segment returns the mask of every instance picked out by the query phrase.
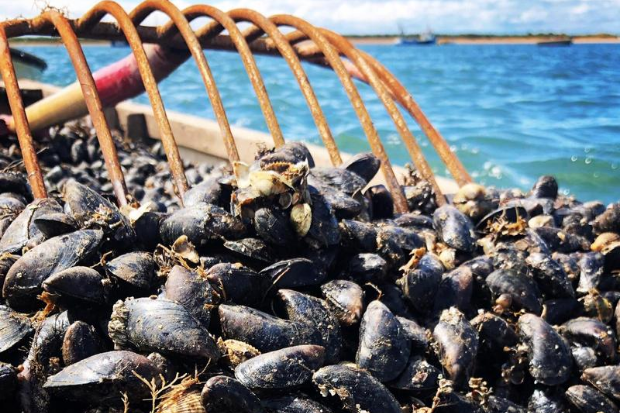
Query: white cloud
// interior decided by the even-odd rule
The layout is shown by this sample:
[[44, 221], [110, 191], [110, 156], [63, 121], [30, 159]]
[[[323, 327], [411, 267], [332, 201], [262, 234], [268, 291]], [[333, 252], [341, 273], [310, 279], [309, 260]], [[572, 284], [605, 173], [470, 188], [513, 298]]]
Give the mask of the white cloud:
[[[327, 27], [346, 34], [396, 33], [398, 21], [411, 32], [423, 31], [428, 25], [440, 33], [519, 33], [553, 31], [563, 31], [571, 33], [604, 32], [620, 32], [620, 0], [383, 0], [319, 0], [305, 1], [283, 0], [196, 0], [196, 3], [209, 3], [226, 11], [241, 6], [255, 9], [266, 15], [285, 13], [297, 15], [317, 25]], [[46, 3], [68, 11], [70, 16], [75, 17], [84, 13], [95, 3], [82, 0], [55, 0], [20, 2], [13, 0], [0, 0], [0, 18], [36, 15]], [[128, 10], [139, 4], [138, 0], [120, 0], [121, 4]], [[154, 15], [147, 23], [161, 24], [166, 17]], [[174, 0], [173, 3], [182, 8], [194, 3], [186, 0]]]

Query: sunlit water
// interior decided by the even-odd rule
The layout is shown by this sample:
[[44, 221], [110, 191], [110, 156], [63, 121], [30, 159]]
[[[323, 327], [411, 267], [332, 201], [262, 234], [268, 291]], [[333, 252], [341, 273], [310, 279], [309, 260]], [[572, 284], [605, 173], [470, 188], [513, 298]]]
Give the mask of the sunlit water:
[[[364, 46], [366, 50], [383, 62], [409, 89], [431, 121], [444, 136], [475, 179], [480, 183], [502, 187], [513, 186], [528, 189], [540, 174], [555, 174], [564, 191], [585, 199], [600, 199], [610, 203], [620, 197], [620, 45], [576, 45], [565, 48], [547, 48], [528, 45], [468, 46], [446, 45], [426, 47]], [[286, 138], [320, 143], [318, 133], [297, 84], [283, 59], [258, 56], [257, 61]], [[238, 56], [232, 53], [208, 51], [207, 55], [231, 123], [263, 131], [267, 129], [251, 86]], [[354, 152], [369, 150], [363, 131], [337, 78], [331, 71], [307, 64], [307, 71], [339, 146], [345, 151]], [[190, 60], [160, 85], [166, 109], [213, 118], [213, 114], [195, 64]], [[367, 85], [360, 85], [363, 97], [394, 163], [403, 164], [408, 161], [406, 152], [383, 106]], [[23, 47], [48, 61], [49, 67], [41, 80], [64, 86], [76, 79], [64, 49], [60, 47]], [[96, 69], [126, 55], [130, 49], [91, 46], [84, 49], [92, 69]], [[435, 171], [443, 175], [449, 175], [412, 119], [409, 124], [428, 156]], [[135, 101], [148, 104], [146, 96], [142, 95]]]

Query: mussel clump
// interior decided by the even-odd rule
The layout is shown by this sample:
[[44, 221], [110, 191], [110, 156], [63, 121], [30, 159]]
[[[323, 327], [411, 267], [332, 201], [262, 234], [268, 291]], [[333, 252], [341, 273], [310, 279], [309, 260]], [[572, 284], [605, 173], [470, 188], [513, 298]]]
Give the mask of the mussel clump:
[[[51, 197], [34, 201], [23, 171], [0, 173], [0, 290], [0, 400], [3, 412], [81, 412], [356, 413], [525, 412], [540, 413], [618, 411], [620, 388], [617, 335], [620, 329], [620, 204], [583, 203], [562, 194], [554, 177], [543, 176], [528, 193], [468, 184], [446, 203], [412, 170], [403, 188], [410, 210], [399, 215], [389, 190], [372, 182], [381, 164], [373, 154], [360, 154], [339, 167], [317, 167], [308, 149], [300, 142], [260, 151], [253, 162], [214, 169], [189, 163], [185, 172], [192, 189], [179, 200], [160, 145], [124, 143], [117, 148], [131, 197], [128, 206], [116, 206], [95, 135], [81, 127], [54, 129], [43, 141], [42, 168]], [[14, 156], [12, 136], [0, 143], [0, 165], [7, 166]]]

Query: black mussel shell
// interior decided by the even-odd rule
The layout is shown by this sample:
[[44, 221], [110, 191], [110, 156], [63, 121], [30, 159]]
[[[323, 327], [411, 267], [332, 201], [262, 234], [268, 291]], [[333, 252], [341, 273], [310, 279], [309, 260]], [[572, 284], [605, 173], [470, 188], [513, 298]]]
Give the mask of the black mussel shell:
[[352, 413], [363, 411], [371, 413], [401, 413], [400, 405], [393, 395], [384, 385], [365, 370], [349, 365], [331, 365], [319, 369], [313, 376], [313, 382], [324, 397], [332, 395], [337, 398], [345, 411]]
[[18, 309], [31, 308], [37, 305], [37, 295], [43, 291], [42, 284], [47, 278], [56, 273], [65, 270], [86, 259], [96, 252], [103, 236], [102, 232], [98, 230], [81, 230], [49, 239], [26, 253], [13, 264], [6, 277], [3, 289], [3, 294], [9, 305]]
[[98, 354], [82, 360], [65, 368], [58, 373], [48, 378], [44, 386], [47, 391], [67, 399], [99, 405], [104, 404], [121, 405], [121, 394], [125, 392], [132, 400], [139, 401], [149, 395], [149, 390], [140, 377], [150, 381], [158, 378], [159, 371], [156, 367], [148, 358], [129, 351], [112, 351]]
[[314, 371], [323, 365], [325, 351], [323, 347], [315, 345], [299, 345], [259, 355], [248, 360], [236, 367], [235, 376], [242, 384], [250, 388], [267, 389], [287, 389], [302, 385], [310, 381]]
[[101, 352], [103, 344], [99, 335], [93, 326], [81, 321], [76, 321], [69, 326], [66, 331], [63, 339], [62, 348], [62, 357], [65, 366], [73, 364]]
[[211, 310], [214, 306], [213, 289], [207, 279], [196, 272], [177, 265], [172, 268], [167, 277], [164, 287], [163, 295], [166, 299], [177, 302], [182, 305], [197, 319], [208, 329], [211, 316]]
[[130, 298], [124, 301], [120, 301], [115, 304], [108, 328], [108, 332], [117, 348], [135, 348], [142, 351], [155, 351], [160, 353], [185, 357], [193, 357], [216, 360], [221, 356], [214, 339], [204, 326], [182, 305], [165, 299], [140, 298], [134, 299]]
[[55, 273], [46, 279], [43, 283], [43, 289], [51, 293], [59, 295], [64, 298], [82, 303], [94, 304], [101, 305], [106, 303], [107, 297], [108, 281], [95, 270], [89, 267], [77, 266]]
[[210, 378], [206, 383], [201, 394], [203, 404], [208, 412], [229, 413], [266, 413], [260, 401], [256, 395], [249, 389], [238, 381], [233, 378], [221, 375]]
[[32, 324], [29, 318], [16, 312], [15, 312], [8, 307], [0, 305], [0, 354], [11, 349], [20, 343], [34, 331]]
[[143, 252], [131, 252], [119, 256], [105, 264], [105, 268], [107, 273], [140, 290], [149, 290], [155, 277], [155, 262], [151, 253]]

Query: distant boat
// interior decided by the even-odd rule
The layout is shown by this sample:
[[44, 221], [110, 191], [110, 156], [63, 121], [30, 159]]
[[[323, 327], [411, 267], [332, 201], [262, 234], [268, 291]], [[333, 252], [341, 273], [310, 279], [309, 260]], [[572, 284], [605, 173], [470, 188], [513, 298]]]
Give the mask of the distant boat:
[[34, 55], [18, 49], [9, 48], [11, 57], [13, 63], [17, 78], [38, 79], [47, 67], [47, 63], [42, 59]]
[[554, 47], [560, 47], [571, 46], [573, 43], [572, 39], [568, 38], [569, 39], [559, 39], [549, 40], [537, 42], [538, 47], [539, 46]]
[[398, 39], [397, 45], [432, 45], [436, 44], [436, 37], [429, 28], [426, 32], [420, 34], [417, 36], [406, 36], [404, 33], [403, 27], [399, 24], [401, 35]]

